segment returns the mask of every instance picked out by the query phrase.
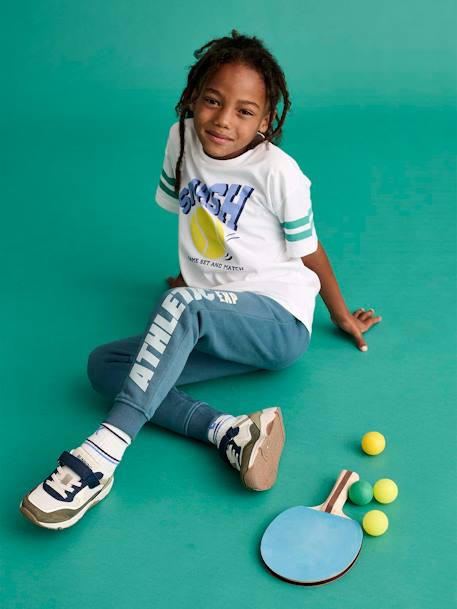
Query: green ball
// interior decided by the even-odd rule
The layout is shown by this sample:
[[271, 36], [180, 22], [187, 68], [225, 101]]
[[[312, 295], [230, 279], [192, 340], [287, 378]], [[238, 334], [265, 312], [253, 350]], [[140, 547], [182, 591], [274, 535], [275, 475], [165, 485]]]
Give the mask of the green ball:
[[360, 480], [350, 486], [349, 491], [349, 498], [351, 502], [357, 505], [366, 505], [372, 500], [373, 496], [373, 487], [368, 481]]

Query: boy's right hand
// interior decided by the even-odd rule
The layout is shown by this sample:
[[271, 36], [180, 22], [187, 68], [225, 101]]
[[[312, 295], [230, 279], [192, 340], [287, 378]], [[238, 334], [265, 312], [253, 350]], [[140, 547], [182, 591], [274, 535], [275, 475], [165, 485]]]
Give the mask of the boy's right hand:
[[166, 280], [170, 288], [179, 287], [186, 287], [187, 285], [184, 280], [181, 273], [176, 277], [169, 276]]

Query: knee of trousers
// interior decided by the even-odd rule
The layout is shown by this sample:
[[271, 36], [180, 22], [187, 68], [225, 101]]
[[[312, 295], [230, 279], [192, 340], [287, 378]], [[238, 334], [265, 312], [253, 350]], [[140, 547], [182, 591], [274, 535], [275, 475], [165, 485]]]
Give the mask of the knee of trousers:
[[104, 376], [103, 372], [106, 364], [106, 349], [102, 346], [100, 346], [91, 351], [88, 357], [86, 369], [87, 375], [94, 390], [98, 392], [103, 392], [103, 384], [102, 380]]
[[[174, 287], [176, 288], [171, 288], [163, 292], [159, 301], [163, 304], [167, 299], [176, 300], [186, 308], [193, 308], [196, 304], [198, 306], [199, 302], [203, 302], [204, 297], [197, 298], [191, 295], [188, 288], [182, 287]], [[182, 296], [179, 298], [175, 298], [179, 294]], [[203, 292], [205, 290], [200, 290]]]
[[274, 363], [274, 367], [271, 369], [278, 370], [283, 369], [289, 367], [294, 363], [305, 353], [308, 348], [309, 344], [309, 336], [307, 332], [303, 334], [302, 340], [298, 340], [295, 342], [291, 342], [288, 346], [286, 345], [283, 352], [279, 356]]
[[[202, 307], [203, 299], [192, 298], [189, 302], [184, 296], [176, 298], [176, 297], [181, 291], [185, 291], [185, 288], [181, 288], [172, 288], [163, 292], [159, 301], [159, 311], [156, 307], [156, 309], [149, 319], [148, 324], [152, 323], [158, 314], [162, 314], [164, 312], [160, 309], [167, 311], [167, 318], [174, 317], [181, 321], [181, 318], [195, 315]], [[173, 304], [170, 309], [170, 303], [174, 303]]]

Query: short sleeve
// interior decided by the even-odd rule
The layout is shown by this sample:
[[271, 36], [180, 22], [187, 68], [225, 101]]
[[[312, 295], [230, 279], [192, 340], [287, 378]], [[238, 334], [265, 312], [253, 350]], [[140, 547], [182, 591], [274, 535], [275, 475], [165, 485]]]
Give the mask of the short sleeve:
[[318, 239], [315, 227], [311, 198], [311, 182], [300, 170], [290, 179], [279, 178], [276, 188], [276, 194], [273, 209], [279, 220], [283, 234], [287, 252], [290, 258], [297, 258], [308, 255], [316, 251], [318, 246]]
[[176, 137], [180, 137], [177, 129], [178, 123], [176, 123], [170, 128], [167, 140], [161, 174], [159, 180], [156, 191], [155, 198], [157, 204], [166, 210], [177, 214], [179, 211], [179, 198], [175, 191], [175, 169], [177, 158], [177, 144]]

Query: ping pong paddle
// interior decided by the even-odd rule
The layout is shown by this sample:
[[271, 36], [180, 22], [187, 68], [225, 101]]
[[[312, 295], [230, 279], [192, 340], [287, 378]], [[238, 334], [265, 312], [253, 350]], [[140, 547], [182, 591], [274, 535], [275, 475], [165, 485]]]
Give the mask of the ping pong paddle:
[[295, 506], [280, 513], [269, 525], [262, 536], [260, 547], [262, 559], [271, 572], [282, 579], [293, 583], [305, 585], [316, 585], [330, 582], [346, 573], [354, 563], [360, 552], [363, 536], [363, 532], [359, 523], [346, 516], [342, 510], [347, 498], [348, 488], [360, 478], [357, 473], [346, 470], [342, 470], [330, 494], [324, 503], [316, 507]]

